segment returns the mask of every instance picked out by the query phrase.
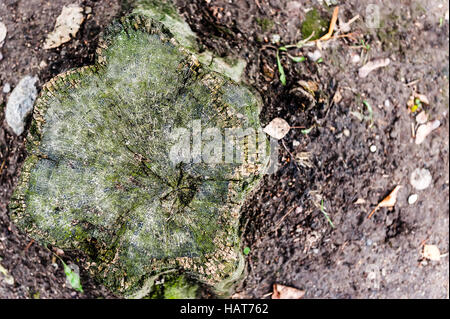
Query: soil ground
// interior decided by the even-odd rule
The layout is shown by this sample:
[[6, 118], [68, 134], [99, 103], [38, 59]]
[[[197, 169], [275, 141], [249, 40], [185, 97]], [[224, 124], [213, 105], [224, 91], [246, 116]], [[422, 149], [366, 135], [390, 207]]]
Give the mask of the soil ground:
[[[350, 26], [354, 37], [322, 42], [322, 62], [293, 62], [282, 52], [281, 60], [286, 72], [287, 84], [282, 86], [277, 70], [276, 47], [302, 40], [301, 26], [311, 8], [315, 8], [323, 20], [330, 21], [332, 10], [325, 1], [229, 0], [176, 0], [177, 7], [198, 36], [203, 47], [223, 56], [235, 55], [248, 61], [244, 80], [258, 90], [265, 103], [260, 117], [265, 125], [277, 116], [285, 119], [290, 125], [312, 128], [306, 135], [294, 128], [280, 143], [280, 169], [274, 174], [265, 177], [259, 191], [246, 204], [242, 211], [242, 229], [243, 247], [248, 247], [246, 278], [237, 289], [236, 298], [269, 298], [274, 282], [306, 290], [305, 298], [448, 298], [449, 284], [448, 255], [435, 262], [421, 260], [421, 243], [438, 245], [442, 255], [449, 250], [449, 123], [448, 118], [449, 92], [449, 24], [445, 17], [449, 5], [443, 1], [348, 1], [340, 4], [339, 21], [347, 21], [356, 16], [361, 17]], [[0, 62], [0, 88], [9, 83], [13, 88], [22, 76], [30, 73], [39, 76], [40, 86], [53, 76], [70, 68], [92, 63], [98, 34], [121, 9], [119, 0], [79, 1], [83, 6], [91, 6], [92, 13], [74, 39], [54, 50], [43, 50], [42, 45], [46, 35], [53, 27], [63, 5], [74, 1], [2, 0], [0, 4], [0, 20], [7, 26], [8, 35], [1, 52], [4, 58]], [[13, 137], [3, 120], [3, 108], [0, 108], [0, 207], [0, 264], [15, 278], [12, 286], [0, 280], [0, 298], [81, 298], [114, 297], [82, 272], [83, 295], [66, 287], [63, 269], [49, 251], [18, 231], [9, 221], [7, 205], [24, 157], [23, 137]], [[408, 111], [406, 104], [414, 90], [427, 96], [430, 102], [425, 108], [430, 118], [442, 123], [421, 145], [415, 145], [410, 126], [415, 124], [415, 115]], [[415, 168], [428, 168], [434, 178], [431, 187], [421, 191], [414, 190], [408, 181]], [[366, 215], [397, 185], [402, 185], [395, 207], [379, 209], [370, 220]], [[379, 58], [390, 58], [389, 66], [374, 71], [365, 78], [358, 77], [358, 69], [367, 62]], [[363, 100], [372, 106], [372, 120], [360, 120], [350, 112], [368, 113]], [[379, 24], [370, 24], [370, 3], [375, 3], [379, 11]], [[63, 260], [83, 264], [83, 256], [67, 251]], [[317, 87], [313, 100], [302, 88], [303, 80]], [[315, 51], [317, 47], [307, 47], [289, 53], [304, 54]], [[411, 206], [407, 199], [413, 192], [418, 194], [419, 200]], [[329, 222], [321, 210], [322, 203], [334, 227]], [[0, 106], [9, 96], [0, 92]], [[280, 43], [271, 43], [274, 34], [279, 36]], [[355, 54], [361, 56], [359, 63], [352, 63]], [[371, 47], [361, 47], [362, 40]], [[374, 144], [376, 152], [369, 151]]]

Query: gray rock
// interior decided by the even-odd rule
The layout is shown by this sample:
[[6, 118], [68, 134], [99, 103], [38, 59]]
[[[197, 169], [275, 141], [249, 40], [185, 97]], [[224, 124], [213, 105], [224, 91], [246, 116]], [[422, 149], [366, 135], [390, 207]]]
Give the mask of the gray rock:
[[408, 198], [408, 202], [411, 206], [412, 205], [416, 203], [418, 199], [418, 195], [416, 194], [411, 194]]
[[11, 87], [9, 83], [6, 83], [3, 87], [3, 88], [2, 92], [6, 94], [10, 92], [11, 91]]
[[6, 122], [17, 136], [23, 134], [26, 117], [32, 112], [34, 103], [37, 96], [37, 90], [35, 86], [36, 81], [38, 80], [37, 77], [25, 76], [20, 81], [11, 94], [8, 100], [5, 113]]
[[309, 52], [308, 51], [307, 56], [311, 61], [315, 62], [319, 60], [322, 56], [320, 51], [319, 50], [315, 50], [313, 53]]
[[410, 177], [410, 182], [413, 187], [418, 190], [423, 190], [427, 188], [431, 185], [432, 179], [431, 173], [430, 173], [428, 169], [422, 168], [424, 169], [417, 168], [417, 169], [413, 171]]

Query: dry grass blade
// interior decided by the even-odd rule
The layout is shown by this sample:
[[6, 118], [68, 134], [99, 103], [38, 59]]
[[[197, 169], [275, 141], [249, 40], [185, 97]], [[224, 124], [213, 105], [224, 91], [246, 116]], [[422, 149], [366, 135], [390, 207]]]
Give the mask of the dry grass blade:
[[332, 35], [337, 21], [339, 9], [339, 6], [336, 6], [334, 9], [328, 32], [325, 35], [318, 39], [321, 41], [325, 41], [330, 39]]

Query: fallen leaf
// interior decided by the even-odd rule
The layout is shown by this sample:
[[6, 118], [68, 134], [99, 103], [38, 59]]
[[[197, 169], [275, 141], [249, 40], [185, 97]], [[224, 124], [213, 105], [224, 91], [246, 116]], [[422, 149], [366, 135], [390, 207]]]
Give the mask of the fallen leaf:
[[7, 29], [4, 23], [0, 22], [0, 43], [4, 41], [6, 37], [7, 31]]
[[369, 73], [379, 68], [384, 67], [390, 64], [390, 59], [388, 58], [384, 59], [380, 59], [371, 61], [366, 64], [359, 69], [359, 77], [363, 78], [367, 77]]
[[75, 4], [70, 4], [69, 6], [64, 6], [61, 13], [57, 18], [55, 26], [54, 31], [48, 34], [47, 38], [44, 44], [44, 49], [50, 49], [55, 48], [71, 40], [71, 36], [74, 37], [78, 31], [82, 22], [84, 21], [83, 8]]
[[366, 201], [364, 199], [360, 198], [359, 197], [355, 203], [355, 205], [361, 205], [366, 203]]
[[422, 254], [424, 258], [430, 260], [435, 261], [439, 261], [441, 255], [439, 249], [436, 245], [424, 245]]
[[278, 140], [281, 139], [289, 132], [291, 128], [289, 124], [283, 119], [279, 118], [275, 118], [265, 127], [263, 131], [270, 136]]
[[397, 195], [399, 190], [402, 186], [401, 185], [397, 185], [391, 193], [377, 205], [373, 211], [368, 215], [368, 218], [371, 218], [375, 211], [382, 207], [391, 207], [395, 206], [397, 199]]
[[419, 126], [416, 133], [415, 144], [421, 144], [426, 138], [426, 137], [440, 126], [440, 122], [439, 120], [435, 120], [435, 121], [430, 122]]
[[305, 291], [290, 287], [278, 284], [274, 284], [273, 287], [272, 299], [300, 299], [304, 297], [305, 293]]
[[79, 274], [73, 269], [61, 260], [62, 263], [64, 268], [64, 273], [65, 271], [67, 281], [73, 289], [77, 290], [75, 291], [83, 292]]

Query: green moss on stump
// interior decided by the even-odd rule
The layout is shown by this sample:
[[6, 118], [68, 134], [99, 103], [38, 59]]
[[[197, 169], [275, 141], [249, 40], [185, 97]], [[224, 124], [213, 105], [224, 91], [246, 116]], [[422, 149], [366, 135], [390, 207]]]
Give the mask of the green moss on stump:
[[201, 293], [200, 291], [201, 287], [195, 282], [191, 280], [182, 274], [169, 274], [171, 275], [166, 275], [160, 279], [160, 281], [154, 284], [150, 293], [146, 298], [151, 299], [195, 299], [200, 297]]
[[314, 34], [311, 38], [311, 40], [315, 40], [320, 38], [322, 36], [327, 33], [328, 24], [329, 22], [321, 17], [317, 9], [312, 9], [306, 13], [306, 17], [301, 26], [301, 31], [303, 39], [309, 38], [314, 32]]
[[[178, 143], [172, 134], [176, 128], [192, 128], [194, 121], [201, 120], [201, 128], [248, 128], [259, 130], [259, 101], [248, 89], [201, 65], [195, 56], [179, 45], [172, 35], [162, 24], [144, 16], [134, 14], [111, 25], [99, 43], [98, 60], [95, 65], [67, 72], [53, 79], [45, 85], [36, 103], [31, 126], [26, 144], [28, 152], [17, 187], [10, 204], [13, 220], [23, 230], [42, 243], [48, 243], [64, 249], [80, 249], [90, 256], [89, 269], [96, 278], [117, 293], [132, 297], [143, 297], [150, 292], [154, 277], [171, 269], [182, 270], [187, 276], [210, 286], [219, 294], [228, 294], [231, 286], [243, 273], [243, 257], [239, 251], [238, 223], [240, 209], [246, 197], [256, 185], [267, 163], [263, 156], [257, 163], [204, 163], [171, 161], [170, 149]], [[237, 139], [236, 149], [243, 151], [246, 145], [245, 139]], [[264, 135], [258, 134], [258, 143], [266, 143]]]

